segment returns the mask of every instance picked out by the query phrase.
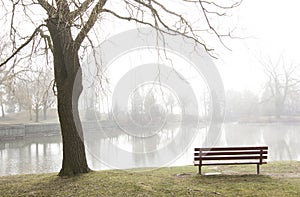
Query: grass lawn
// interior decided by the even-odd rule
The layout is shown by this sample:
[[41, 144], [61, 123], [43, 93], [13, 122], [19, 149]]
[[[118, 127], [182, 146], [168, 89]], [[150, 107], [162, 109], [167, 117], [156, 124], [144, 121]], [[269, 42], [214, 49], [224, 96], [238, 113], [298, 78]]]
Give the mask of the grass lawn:
[[142, 169], [133, 171], [111, 170], [93, 172], [69, 178], [61, 178], [53, 174], [42, 174], [26, 175], [8, 176], [0, 177], [0, 196], [300, 196], [300, 162], [274, 162], [261, 166], [261, 175], [256, 175], [256, 165], [232, 166], [223, 166], [203, 167], [203, 173], [209, 173], [219, 172], [222, 174], [216, 175], [197, 175], [197, 167], [192, 166], [161, 168], [153, 171]]

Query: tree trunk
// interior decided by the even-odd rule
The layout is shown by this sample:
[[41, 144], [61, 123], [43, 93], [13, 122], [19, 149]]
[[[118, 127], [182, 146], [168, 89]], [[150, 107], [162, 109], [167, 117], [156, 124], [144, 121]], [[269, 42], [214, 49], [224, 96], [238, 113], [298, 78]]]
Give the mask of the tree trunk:
[[29, 120], [32, 121], [32, 110], [30, 106], [29, 111]]
[[22, 105], [19, 101], [18, 103], [18, 107], [19, 105], [18, 112], [20, 112], [22, 111]]
[[77, 108], [78, 98], [72, 98], [72, 91], [73, 87], [72, 83], [67, 83], [62, 89], [58, 90], [58, 111], [61, 129], [62, 133], [63, 147], [63, 161], [62, 168], [59, 174], [63, 176], [66, 175], [68, 176], [80, 173], [84, 173], [89, 171], [86, 160], [83, 135], [82, 131], [82, 127], [80, 122], [78, 110]]
[[38, 104], [36, 104], [35, 109], [35, 122], [39, 122], [39, 108]]
[[43, 105], [43, 116], [44, 120], [47, 120], [47, 106], [46, 101]]
[[44, 120], [47, 120], [47, 109], [43, 109], [43, 114]]
[[1, 103], [1, 107], [2, 117], [4, 118], [5, 117], [4, 106], [2, 101]]
[[[78, 103], [79, 97], [82, 91], [82, 78], [81, 69], [78, 56], [78, 47], [76, 47], [71, 35], [70, 29], [63, 24], [61, 25], [57, 18], [52, 18], [47, 21], [47, 26], [51, 35], [53, 46], [54, 67], [56, 87], [57, 87], [57, 96], [58, 112], [61, 130], [63, 147], [63, 156], [62, 167], [59, 173], [59, 176], [70, 176], [82, 173], [87, 173], [89, 170], [86, 159], [82, 127], [79, 116], [78, 107]], [[78, 76], [76, 79], [76, 73]]]

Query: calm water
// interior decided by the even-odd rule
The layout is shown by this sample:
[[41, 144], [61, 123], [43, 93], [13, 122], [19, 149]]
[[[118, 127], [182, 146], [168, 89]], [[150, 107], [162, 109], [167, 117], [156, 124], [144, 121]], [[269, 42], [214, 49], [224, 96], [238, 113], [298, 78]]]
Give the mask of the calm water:
[[[123, 169], [141, 167], [191, 165], [193, 161], [193, 148], [203, 146], [226, 146], [249, 145], [269, 145], [269, 161], [288, 160], [300, 160], [300, 124], [283, 124], [279, 123], [266, 125], [252, 124], [225, 124], [221, 132], [211, 136], [209, 140], [207, 138], [208, 132], [205, 128], [199, 129], [187, 127], [181, 128], [164, 129], [154, 135], [146, 137], [135, 136], [124, 134], [110, 136], [110, 130], [105, 130], [104, 135], [94, 132], [86, 133], [86, 146], [88, 162], [92, 169], [97, 170], [114, 168]], [[47, 136], [49, 137], [27, 139], [14, 141], [0, 141], [0, 175], [51, 172], [58, 172], [61, 166], [62, 152], [61, 136]]]

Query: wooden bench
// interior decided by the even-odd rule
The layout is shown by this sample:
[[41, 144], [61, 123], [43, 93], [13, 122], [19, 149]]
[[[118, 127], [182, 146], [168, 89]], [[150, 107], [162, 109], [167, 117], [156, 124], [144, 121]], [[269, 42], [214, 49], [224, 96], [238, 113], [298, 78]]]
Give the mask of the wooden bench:
[[218, 165], [231, 165], [252, 164], [257, 164], [257, 174], [261, 173], [259, 169], [260, 165], [268, 163], [266, 162], [268, 151], [268, 146], [254, 146], [252, 147], [246, 146], [244, 147], [224, 147], [202, 148], [194, 148], [194, 166], [199, 166], [199, 174], [201, 174], [201, 166]]

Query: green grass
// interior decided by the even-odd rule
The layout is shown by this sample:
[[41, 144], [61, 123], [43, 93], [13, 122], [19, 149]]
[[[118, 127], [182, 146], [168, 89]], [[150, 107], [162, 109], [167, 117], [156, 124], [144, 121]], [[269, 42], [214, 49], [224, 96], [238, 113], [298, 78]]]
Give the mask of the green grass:
[[207, 175], [201, 176], [197, 175], [197, 167], [191, 166], [162, 168], [152, 171], [140, 169], [139, 172], [131, 171], [112, 170], [93, 172], [69, 178], [61, 178], [53, 174], [21, 175], [0, 177], [0, 196], [300, 196], [300, 162], [274, 162], [261, 166], [261, 175], [256, 175], [256, 165], [234, 166], [225, 166], [203, 167], [203, 172], [221, 172], [221, 175]]

